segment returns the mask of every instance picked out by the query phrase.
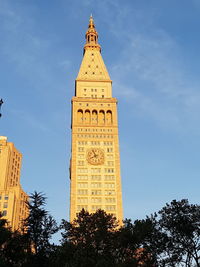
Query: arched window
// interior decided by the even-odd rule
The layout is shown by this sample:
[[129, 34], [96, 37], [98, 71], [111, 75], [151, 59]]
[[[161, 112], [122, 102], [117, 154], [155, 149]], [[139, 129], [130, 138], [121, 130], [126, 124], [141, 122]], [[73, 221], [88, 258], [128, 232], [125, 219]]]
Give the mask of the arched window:
[[86, 110], [85, 113], [85, 123], [88, 124], [89, 124], [91, 119], [90, 110]]
[[106, 113], [106, 120], [107, 124], [112, 124], [112, 111], [108, 110]]
[[97, 124], [97, 112], [98, 111], [94, 110], [92, 112], [92, 122], [93, 124]]
[[78, 123], [83, 123], [83, 110], [79, 109], [77, 113]]
[[105, 124], [105, 114], [104, 110], [100, 110], [99, 115], [99, 124]]

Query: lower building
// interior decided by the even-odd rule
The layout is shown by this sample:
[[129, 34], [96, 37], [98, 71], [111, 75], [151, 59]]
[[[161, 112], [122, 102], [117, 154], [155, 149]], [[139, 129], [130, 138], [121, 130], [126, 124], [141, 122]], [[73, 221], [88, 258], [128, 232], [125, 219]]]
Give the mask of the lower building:
[[26, 203], [28, 199], [28, 195], [24, 192], [20, 184], [20, 174], [22, 158], [22, 154], [16, 149], [13, 143], [7, 141], [7, 137], [0, 136], [0, 211], [2, 218], [7, 220], [8, 224], [13, 231], [18, 230], [20, 231], [22, 225], [24, 220], [28, 215], [28, 209]]

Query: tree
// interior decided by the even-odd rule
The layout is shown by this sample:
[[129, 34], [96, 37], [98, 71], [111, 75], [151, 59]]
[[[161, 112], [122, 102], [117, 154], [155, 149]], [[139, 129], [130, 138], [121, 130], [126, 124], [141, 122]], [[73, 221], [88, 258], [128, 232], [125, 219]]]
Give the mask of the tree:
[[[95, 266], [115, 266], [115, 246], [117, 230], [118, 224], [116, 219], [112, 214], [107, 214], [103, 210], [99, 210], [95, 213], [90, 214], [83, 209], [78, 215], [76, 219], [71, 223], [63, 220], [61, 228], [65, 231], [62, 234], [62, 250], [61, 254], [64, 256], [67, 252], [70, 257], [65, 257], [65, 262], [66, 266], [88, 266], [86, 267]], [[74, 252], [69, 254], [69, 250]], [[63, 252], [64, 249], [66, 253]]]
[[46, 197], [41, 193], [34, 192], [34, 193], [30, 195], [29, 201], [27, 203], [29, 210], [29, 217], [25, 220], [25, 224], [26, 234], [28, 242], [28, 249], [30, 254], [28, 266], [38, 266], [42, 267], [47, 265], [48, 259], [51, 252], [54, 248], [50, 241], [52, 235], [58, 231], [58, 228], [56, 222], [48, 212], [43, 208], [46, 203]]
[[7, 225], [8, 227], [7, 222], [5, 219], [2, 219], [2, 216], [0, 212], [0, 267], [5, 267], [7, 266], [5, 254], [5, 247], [6, 243], [11, 237], [11, 232], [9, 228], [8, 229]]
[[165, 249], [160, 255], [160, 266], [180, 266], [180, 264], [184, 264], [186, 266], [200, 266], [200, 206], [198, 205], [189, 204], [188, 200], [184, 199], [180, 201], [173, 200], [170, 204], [167, 204], [158, 213], [159, 217], [158, 222], [160, 227], [160, 231], [165, 234], [165, 239], [164, 241], [165, 245]]
[[155, 218], [157, 218], [153, 215], [142, 220], [136, 220], [132, 223], [130, 219], [125, 219], [123, 227], [119, 230], [118, 239], [119, 237], [118, 244], [118, 248], [119, 258], [123, 264], [122, 266], [153, 266], [157, 266], [157, 256], [162, 250], [161, 242], [163, 235], [158, 229], [158, 224]]

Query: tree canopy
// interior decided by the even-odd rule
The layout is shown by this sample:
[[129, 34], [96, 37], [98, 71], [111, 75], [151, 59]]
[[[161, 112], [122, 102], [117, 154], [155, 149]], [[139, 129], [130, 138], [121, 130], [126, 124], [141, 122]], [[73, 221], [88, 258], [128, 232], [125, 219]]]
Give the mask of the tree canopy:
[[59, 228], [61, 232], [62, 238], [59, 245], [52, 244], [51, 239], [52, 235], [58, 231], [58, 227], [55, 221], [49, 213], [45, 210], [46, 198], [42, 193], [33, 192], [30, 196], [29, 202], [27, 204], [29, 208], [29, 215], [24, 224], [24, 231], [16, 232], [12, 232], [8, 226], [6, 221], [0, 216], [0, 267], [77, 267], [93, 267], [106, 266], [113, 267], [146, 266], [157, 267], [200, 266], [200, 206], [191, 204], [185, 199], [178, 201], [174, 200], [170, 203], [165, 205], [161, 210], [141, 220], [132, 221], [127, 218], [121, 227], [114, 216], [102, 210], [92, 213], [82, 210], [74, 221], [70, 222], [63, 220]]

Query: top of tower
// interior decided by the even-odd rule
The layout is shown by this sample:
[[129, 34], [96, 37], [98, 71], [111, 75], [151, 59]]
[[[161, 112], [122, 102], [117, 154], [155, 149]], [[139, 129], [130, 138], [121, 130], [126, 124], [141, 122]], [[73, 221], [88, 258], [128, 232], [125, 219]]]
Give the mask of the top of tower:
[[0, 140], [2, 140], [7, 141], [7, 137], [3, 136], [0, 136]]
[[86, 43], [84, 47], [84, 55], [78, 75], [76, 81], [106, 81], [111, 82], [111, 80], [101, 55], [101, 48], [99, 44], [98, 43], [98, 34], [96, 30], [93, 18], [91, 14], [89, 21], [88, 29], [85, 36], [86, 38]]
[[91, 15], [89, 21], [88, 29], [85, 36], [86, 40], [86, 43], [84, 47], [84, 53], [85, 51], [85, 50], [90, 49], [96, 49], [100, 51], [101, 51], [101, 48], [99, 44], [98, 43], [98, 34], [95, 27], [94, 20], [92, 14]]

